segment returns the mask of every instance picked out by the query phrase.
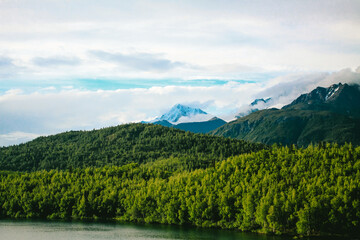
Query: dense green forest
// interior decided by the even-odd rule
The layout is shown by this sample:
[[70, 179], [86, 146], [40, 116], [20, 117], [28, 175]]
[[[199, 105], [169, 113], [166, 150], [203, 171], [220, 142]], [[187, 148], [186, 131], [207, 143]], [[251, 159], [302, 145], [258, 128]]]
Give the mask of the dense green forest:
[[223, 159], [235, 155], [263, 149], [266, 145], [247, 142], [248, 141], [229, 139], [205, 135], [196, 134], [162, 126], [149, 124], [127, 124], [91, 131], [73, 131], [46, 137], [40, 137], [30, 142], [14, 146], [0, 148], [0, 170], [25, 171], [29, 171], [42, 170], [79, 168], [93, 166], [99, 167], [106, 166], [119, 166], [130, 163], [144, 163], [163, 158], [176, 157], [180, 158], [185, 168], [192, 169], [206, 167], [214, 163], [215, 160]]
[[183, 167], [181, 158], [173, 157], [143, 164], [133, 163], [121, 166], [106, 166], [99, 168], [92, 167], [61, 170], [26, 172], [1, 171], [0, 176], [0, 217], [49, 218], [53, 219], [80, 218], [108, 218], [126, 221], [172, 224], [188, 224], [206, 227], [212, 227], [281, 234], [286, 233], [304, 235], [310, 235], [322, 233], [341, 234], [360, 234], [360, 147], [354, 147], [350, 144], [339, 146], [335, 144], [322, 144], [305, 148], [273, 146], [269, 149], [265, 149], [228, 158], [204, 169], [189, 170]]

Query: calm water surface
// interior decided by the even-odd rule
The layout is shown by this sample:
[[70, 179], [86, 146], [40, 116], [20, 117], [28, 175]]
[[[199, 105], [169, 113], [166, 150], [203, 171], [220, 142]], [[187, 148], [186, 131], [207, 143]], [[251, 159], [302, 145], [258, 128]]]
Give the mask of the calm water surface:
[[152, 240], [156, 239], [165, 240], [193, 240], [197, 239], [222, 240], [283, 240], [292, 238], [284, 238], [237, 232], [231, 231], [208, 229], [204, 229], [176, 226], [150, 225], [123, 224], [119, 223], [103, 223], [69, 222], [37, 221], [26, 221], [18, 220], [14, 221], [8, 220], [0, 220], [0, 240], [40, 240], [44, 239], [49, 240], [86, 240], [90, 239], [105, 240], [111, 239], [124, 240]]

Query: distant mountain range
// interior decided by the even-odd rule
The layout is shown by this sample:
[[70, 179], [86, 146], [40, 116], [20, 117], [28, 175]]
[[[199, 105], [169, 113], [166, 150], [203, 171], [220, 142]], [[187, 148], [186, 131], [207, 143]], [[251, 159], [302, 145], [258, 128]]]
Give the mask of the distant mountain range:
[[214, 135], [246, 140], [268, 144], [278, 143], [287, 145], [294, 144], [305, 146], [311, 143], [315, 143], [323, 141], [343, 143], [346, 142], [351, 142], [360, 146], [360, 90], [359, 85], [351, 85], [338, 83], [327, 88], [319, 87], [308, 93], [303, 94], [289, 104], [280, 109], [268, 109], [273, 103], [272, 98], [262, 98], [256, 99], [250, 104], [248, 109], [236, 115], [237, 120], [228, 123], [221, 119], [207, 113], [199, 108], [194, 108], [180, 104], [177, 104], [159, 118], [149, 122], [155, 124], [179, 129], [196, 133], [209, 133]]
[[202, 110], [198, 108], [194, 108], [180, 104], [177, 104], [171, 108], [168, 112], [164, 114], [159, 118], [157, 118], [147, 123], [153, 123], [153, 124], [165, 126], [192, 132], [197, 133], [207, 133], [227, 123], [226, 121], [209, 114]]
[[226, 124], [211, 132], [214, 135], [242, 139], [269, 144], [278, 143], [289, 145], [290, 144], [295, 144], [303, 146], [321, 141], [336, 142], [341, 143], [350, 142], [360, 146], [360, 90], [359, 85], [351, 85], [338, 83], [327, 88], [319, 87], [309, 93], [301, 95], [291, 103], [281, 109], [268, 109], [257, 111]]

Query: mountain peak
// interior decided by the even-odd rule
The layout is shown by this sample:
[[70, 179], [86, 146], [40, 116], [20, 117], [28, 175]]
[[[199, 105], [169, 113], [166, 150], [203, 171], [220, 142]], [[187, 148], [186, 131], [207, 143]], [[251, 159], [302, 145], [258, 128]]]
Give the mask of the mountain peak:
[[194, 108], [180, 104], [176, 104], [166, 113], [161, 116], [158, 120], [166, 120], [169, 122], [173, 123], [177, 122], [183, 117], [192, 117], [198, 115], [208, 115], [207, 113], [199, 108]]
[[322, 87], [318, 87], [310, 92], [311, 93], [307, 93], [303, 94], [296, 99], [290, 104], [283, 107], [283, 108], [287, 108], [300, 104], [313, 105], [324, 104], [328, 102], [328, 101], [337, 97], [344, 87], [349, 85], [345, 84], [337, 83], [339, 84], [334, 84], [327, 88]]
[[214, 135], [261, 142], [266, 144], [281, 143], [285, 145], [296, 144], [300, 146], [306, 146], [311, 143], [321, 142], [321, 141], [342, 143], [350, 142], [356, 145], [360, 144], [360, 85], [340, 84], [330, 85], [328, 88], [320, 87], [315, 88], [311, 92], [301, 95], [290, 104], [280, 109], [268, 109], [259, 111], [226, 124], [210, 132]]
[[175, 104], [172, 108], [180, 109], [187, 108], [189, 107], [181, 104]]
[[266, 98], [268, 99], [259, 98], [261, 99], [256, 99], [249, 105], [254, 106], [260, 103], [260, 102], [265, 103], [269, 102], [271, 99], [272, 98]]
[[340, 83], [338, 84], [334, 84], [327, 89], [327, 93], [325, 97], [326, 102], [329, 99], [334, 96], [334, 95], [340, 88], [340, 87], [344, 86]]
[[236, 118], [240, 118], [248, 115], [254, 112], [264, 109], [268, 108], [271, 104], [272, 98], [270, 97], [265, 99], [264, 98], [260, 98], [256, 99], [249, 105], [242, 109], [235, 117]]
[[283, 107], [283, 109], [315, 110], [323, 110], [330, 111], [342, 114], [356, 116], [360, 116], [360, 110], [358, 106], [360, 105], [360, 92], [359, 85], [352, 85], [337, 83], [339, 84], [334, 84], [327, 88], [318, 87], [309, 93], [303, 94], [296, 99], [291, 103]]

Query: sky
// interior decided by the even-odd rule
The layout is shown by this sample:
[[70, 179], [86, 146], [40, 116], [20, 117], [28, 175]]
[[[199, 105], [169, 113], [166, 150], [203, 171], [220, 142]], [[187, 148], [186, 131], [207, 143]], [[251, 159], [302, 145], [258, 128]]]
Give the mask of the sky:
[[235, 0], [160, 1], [74, 0], [0, 0], [0, 147], [25, 142], [38, 136], [58, 133], [63, 131], [96, 129], [126, 123], [153, 119], [162, 114], [178, 103], [194, 106], [228, 121], [245, 108], [256, 98], [272, 97], [277, 108], [291, 102], [294, 98], [319, 86], [327, 87], [338, 82], [360, 83], [360, 0], [304, 0], [300, 1]]

